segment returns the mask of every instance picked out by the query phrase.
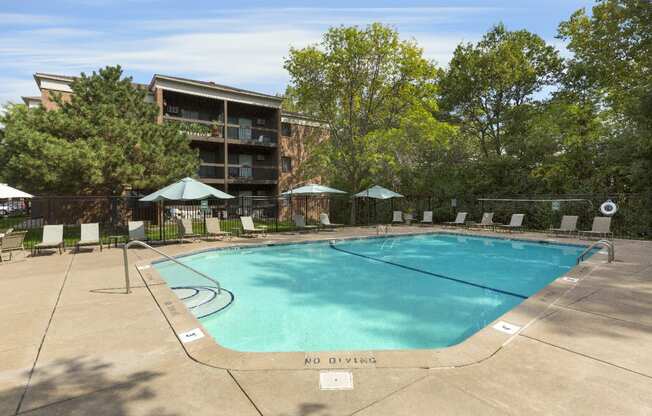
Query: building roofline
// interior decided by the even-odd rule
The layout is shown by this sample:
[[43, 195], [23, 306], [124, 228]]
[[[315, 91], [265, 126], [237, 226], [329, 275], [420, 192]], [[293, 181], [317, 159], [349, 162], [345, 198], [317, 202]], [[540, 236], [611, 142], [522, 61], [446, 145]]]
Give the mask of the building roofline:
[[315, 117], [300, 113], [283, 110], [282, 109], [281, 114], [282, 118], [284, 116], [290, 118], [296, 118], [308, 121], [318, 122], [321, 123], [325, 123], [325, 121], [321, 119]]
[[274, 100], [279, 102], [283, 101], [282, 97], [257, 92], [229, 86], [218, 84], [217, 83], [190, 79], [180, 77], [170, 76], [158, 74], [154, 74], [148, 88], [152, 89], [156, 79], [160, 79], [187, 84], [220, 91], [249, 96]]
[[[78, 76], [72, 76], [56, 74], [42, 73], [37, 72], [33, 76], [40, 90], [41, 86], [40, 79], [47, 79], [69, 83], [80, 77]], [[139, 83], [131, 81], [131, 83], [136, 86], [140, 88], [146, 88], [149, 86], [146, 84]]]

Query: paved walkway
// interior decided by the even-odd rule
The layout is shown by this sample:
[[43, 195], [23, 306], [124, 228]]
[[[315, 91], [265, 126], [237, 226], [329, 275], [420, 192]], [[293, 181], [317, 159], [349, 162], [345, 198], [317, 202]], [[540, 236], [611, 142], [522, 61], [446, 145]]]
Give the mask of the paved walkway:
[[[440, 369], [352, 369], [355, 389], [346, 391], [324, 391], [318, 389], [318, 370], [232, 371], [212, 368], [190, 360], [137, 272], [131, 274], [133, 293], [125, 296], [121, 249], [43, 256], [0, 265], [0, 415], [262, 415], [399, 415], [467, 414], [652, 415], [652, 242], [618, 241], [616, 264], [600, 264], [581, 280], [571, 295], [563, 297], [545, 314], [487, 360], [463, 367]], [[165, 246], [164, 252], [172, 254], [224, 244], [219, 242]], [[350, 229], [322, 236], [364, 235], [376, 232], [369, 229]], [[136, 249], [129, 251], [134, 260], [157, 257], [154, 253]], [[311, 236], [284, 235], [271, 237], [267, 240], [289, 240], [315, 238]]]

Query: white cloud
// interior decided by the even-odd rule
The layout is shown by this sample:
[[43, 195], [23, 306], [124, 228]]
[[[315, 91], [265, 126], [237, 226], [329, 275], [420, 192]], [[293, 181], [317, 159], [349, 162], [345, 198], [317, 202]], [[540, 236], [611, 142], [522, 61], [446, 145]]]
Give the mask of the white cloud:
[[[457, 34], [433, 35], [431, 31], [433, 25], [484, 12], [488, 8], [476, 7], [402, 7], [398, 8], [308, 8], [262, 9], [208, 13], [198, 19], [182, 18], [138, 20], [127, 20], [119, 23], [96, 21], [79, 24], [59, 24], [28, 30], [0, 32], [0, 68], [12, 75], [12, 86], [5, 86], [0, 95], [0, 102], [33, 93], [35, 88], [31, 75], [35, 72], [77, 74], [82, 71], [89, 72], [103, 66], [119, 64], [138, 81], [147, 82], [154, 72], [189, 77], [274, 93], [282, 91], [287, 81], [287, 74], [283, 68], [283, 59], [288, 53], [290, 46], [299, 47], [318, 42], [327, 26], [358, 24], [362, 26], [377, 20], [397, 26], [404, 38], [414, 38], [423, 49], [425, 56], [445, 66], [460, 41], [475, 40], [474, 35]], [[31, 16], [34, 22], [51, 22], [47, 16]]]

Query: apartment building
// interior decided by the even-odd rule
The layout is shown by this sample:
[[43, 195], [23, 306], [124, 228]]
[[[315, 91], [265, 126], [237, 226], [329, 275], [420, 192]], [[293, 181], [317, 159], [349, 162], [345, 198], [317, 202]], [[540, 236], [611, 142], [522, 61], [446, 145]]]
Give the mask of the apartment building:
[[[179, 129], [187, 134], [191, 147], [198, 150], [201, 162], [197, 176], [204, 182], [235, 196], [272, 196], [290, 188], [297, 180], [296, 174], [307, 157], [307, 143], [326, 138], [326, 130], [323, 123], [296, 113], [284, 112], [281, 107], [282, 101], [280, 97], [208, 82], [170, 76], [155, 74], [149, 84], [136, 84], [148, 90], [148, 99], [159, 107], [159, 123], [174, 123]], [[36, 73], [34, 77], [41, 92], [41, 97], [22, 97], [27, 106], [41, 105], [48, 110], [56, 110], [56, 105], [51, 99], [51, 92], [60, 92], [65, 100], [70, 96], [73, 77], [52, 74]]]

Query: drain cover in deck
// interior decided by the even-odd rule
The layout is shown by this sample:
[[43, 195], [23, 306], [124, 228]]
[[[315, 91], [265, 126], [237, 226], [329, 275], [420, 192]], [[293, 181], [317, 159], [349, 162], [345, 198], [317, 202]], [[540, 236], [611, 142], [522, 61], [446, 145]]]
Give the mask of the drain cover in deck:
[[321, 390], [348, 390], [353, 389], [353, 378], [351, 372], [333, 371], [326, 372], [320, 372], [320, 380], [319, 385]]

